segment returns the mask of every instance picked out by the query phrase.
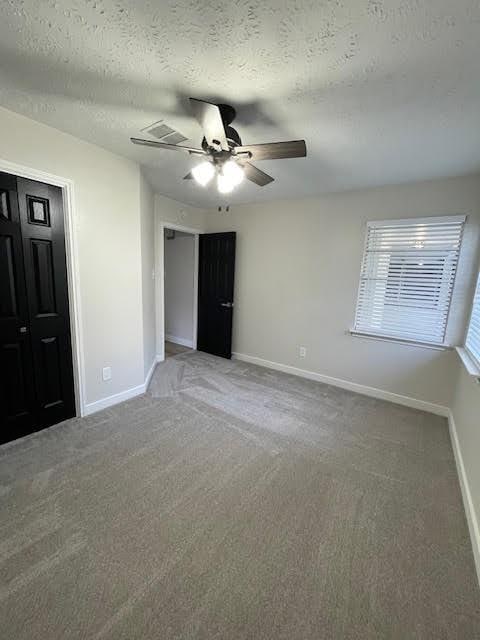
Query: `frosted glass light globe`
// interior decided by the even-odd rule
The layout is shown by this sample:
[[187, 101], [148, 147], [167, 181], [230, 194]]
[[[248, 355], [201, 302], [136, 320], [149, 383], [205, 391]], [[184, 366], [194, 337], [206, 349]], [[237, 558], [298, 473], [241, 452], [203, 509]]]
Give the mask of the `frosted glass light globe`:
[[223, 175], [229, 179], [233, 183], [234, 187], [241, 183], [244, 178], [244, 171], [234, 160], [229, 160], [223, 164]]
[[205, 186], [210, 182], [213, 177], [215, 173], [215, 169], [212, 163], [207, 161], [205, 161], [200, 164], [196, 166], [192, 169], [192, 174], [196, 182], [203, 186]]

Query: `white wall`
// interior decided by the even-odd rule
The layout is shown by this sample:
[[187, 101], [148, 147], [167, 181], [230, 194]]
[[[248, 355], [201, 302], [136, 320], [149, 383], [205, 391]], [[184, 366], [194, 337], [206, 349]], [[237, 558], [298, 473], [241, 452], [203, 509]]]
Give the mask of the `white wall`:
[[[95, 146], [9, 111], [0, 108], [0, 158], [30, 168], [55, 174], [74, 181], [75, 211], [74, 227], [77, 239], [80, 289], [81, 316], [80, 321], [83, 335], [86, 403], [91, 403], [142, 384], [144, 380], [140, 219], [140, 173], [138, 165]], [[101, 379], [103, 366], [112, 366], [112, 380], [105, 382]]]
[[194, 319], [193, 321], [194, 308], [195, 240], [193, 235], [183, 234], [176, 232], [175, 239], [167, 239], [165, 236], [164, 253], [165, 328], [166, 338], [175, 341], [179, 338], [180, 344], [193, 347]]
[[[477, 176], [335, 194], [313, 199], [231, 207], [230, 214], [207, 213], [207, 228], [212, 231], [237, 230], [237, 249], [233, 351], [429, 402], [449, 406], [453, 399], [457, 357], [454, 351], [442, 351], [354, 337], [347, 333], [353, 323], [366, 224], [367, 220], [458, 214], [469, 214], [457, 278], [456, 295], [449, 339], [457, 343], [462, 335], [466, 296], [470, 282], [472, 263], [478, 240], [474, 233], [480, 217], [480, 183]], [[299, 344], [307, 347], [307, 358], [298, 357]]]
[[171, 199], [155, 193], [155, 214], [158, 220], [164, 223], [171, 223], [175, 225], [179, 225], [187, 228], [204, 229], [206, 221], [207, 213], [203, 210]]
[[452, 413], [465, 473], [465, 478], [471, 498], [471, 505], [466, 504], [467, 514], [470, 505], [471, 510], [469, 522], [478, 575], [480, 580], [480, 537], [478, 528], [480, 524], [480, 385], [475, 378], [468, 374], [463, 364], [459, 361], [456, 384], [452, 406]]
[[[480, 440], [480, 381], [468, 374], [464, 364], [458, 359], [457, 364], [456, 381], [451, 409], [453, 419], [452, 423], [458, 442], [459, 453], [464, 467], [458, 470], [464, 474], [464, 496], [477, 569], [477, 573], [480, 581]], [[478, 269], [475, 269], [470, 283], [470, 287], [466, 292], [466, 298], [469, 304], [472, 302], [478, 273]], [[478, 231], [480, 234], [480, 220]], [[470, 497], [465, 495], [467, 491]]]
[[165, 335], [164, 312], [164, 246], [163, 235], [165, 226], [179, 226], [188, 231], [195, 231], [200, 232], [204, 231], [206, 222], [206, 212], [156, 194], [155, 199], [155, 250], [156, 272], [155, 297], [156, 303], [156, 342], [157, 358], [162, 361], [164, 357], [164, 343]]
[[140, 185], [141, 249], [142, 271], [142, 297], [143, 319], [143, 341], [144, 373], [145, 379], [156, 359], [155, 324], [155, 285], [154, 278], [155, 256], [154, 248], [155, 244], [154, 205], [154, 194], [146, 178], [141, 174]]

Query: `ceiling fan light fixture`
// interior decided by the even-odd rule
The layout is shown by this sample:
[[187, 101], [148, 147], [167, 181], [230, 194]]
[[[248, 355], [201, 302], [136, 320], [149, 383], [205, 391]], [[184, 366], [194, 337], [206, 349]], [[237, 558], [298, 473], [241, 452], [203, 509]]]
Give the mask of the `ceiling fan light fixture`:
[[208, 161], [204, 161], [192, 169], [192, 174], [196, 182], [202, 186], [205, 186], [211, 181], [215, 174], [215, 169], [212, 163]]
[[227, 176], [220, 172], [217, 177], [217, 186], [219, 193], [226, 194], [232, 192], [235, 186], [232, 180]]
[[232, 160], [227, 160], [223, 165], [223, 175], [235, 186], [240, 184], [244, 178], [244, 171], [242, 167]]
[[164, 123], [148, 131], [155, 135], [160, 132], [162, 142], [150, 139], [130, 138], [133, 144], [178, 152], [199, 158], [203, 157], [203, 162], [194, 168], [185, 176], [184, 180], [193, 179], [204, 188], [217, 175], [217, 188], [220, 193], [230, 193], [244, 178], [263, 188], [275, 179], [259, 169], [249, 161], [299, 158], [307, 156], [305, 140], [294, 140], [266, 143], [243, 145], [239, 134], [231, 125], [235, 117], [236, 111], [231, 105], [217, 104], [190, 97], [189, 104], [193, 115], [203, 130], [203, 136], [200, 149], [177, 143], [186, 141], [183, 136]]

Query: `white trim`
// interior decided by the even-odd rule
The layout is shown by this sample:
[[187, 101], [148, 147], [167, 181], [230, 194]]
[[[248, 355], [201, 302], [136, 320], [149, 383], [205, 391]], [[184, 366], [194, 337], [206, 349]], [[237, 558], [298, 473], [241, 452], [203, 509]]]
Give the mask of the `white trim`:
[[[477, 294], [480, 295], [480, 271], [479, 271], [475, 280], [474, 291], [472, 298], [471, 307], [467, 328], [465, 334], [464, 352], [466, 356], [471, 363], [470, 368], [466, 363], [462, 353], [458, 352], [468, 371], [471, 375], [480, 375], [480, 361], [474, 355], [467, 344], [469, 343], [470, 331], [473, 326], [473, 322], [476, 322], [480, 319], [473, 316], [476, 312]], [[476, 369], [478, 373], [471, 373], [472, 368]], [[480, 305], [480, 300], [477, 301]]]
[[387, 226], [409, 226], [415, 224], [445, 224], [465, 222], [467, 215], [448, 215], [446, 216], [442, 216], [422, 217], [418, 218], [416, 217], [401, 219], [374, 220], [366, 222], [368, 227]]
[[480, 528], [473, 502], [467, 475], [459, 442], [453, 412], [449, 410], [448, 418], [450, 435], [453, 450], [462, 494], [464, 508], [468, 525], [479, 585], [480, 583]]
[[467, 348], [463, 347], [456, 347], [456, 350], [466, 369], [469, 375], [480, 378], [480, 369], [477, 364], [473, 357], [470, 353]]
[[159, 223], [163, 230], [166, 228], [179, 231], [193, 235], [205, 233], [204, 229], [195, 227], [189, 227], [166, 221], [161, 220]]
[[144, 390], [147, 391], [149, 385], [154, 372], [157, 364], [157, 360], [156, 357], [155, 357], [149, 370], [146, 377], [144, 384]]
[[155, 320], [157, 361], [163, 361], [165, 356], [164, 347], [165, 338], [164, 295], [164, 235], [163, 226], [160, 230], [160, 222], [155, 215], [154, 226], [155, 272]]
[[279, 363], [266, 360], [250, 355], [238, 353], [233, 353], [232, 356], [236, 359], [293, 375], [331, 385], [357, 393], [368, 396], [424, 411], [445, 417], [449, 416], [449, 408], [445, 406], [402, 395], [376, 388], [363, 385], [349, 381]]
[[94, 402], [85, 405], [85, 411], [84, 415], [86, 416], [120, 403], [142, 394], [145, 392], [145, 383], [113, 395], [106, 397]]
[[445, 350], [453, 348], [450, 345], [446, 344], [424, 342], [395, 337], [382, 334], [377, 334], [359, 331], [351, 329], [347, 332], [354, 337], [357, 337], [386, 342], [392, 342], [403, 345], [436, 350]]
[[76, 232], [76, 219], [74, 191], [74, 181], [53, 174], [13, 163], [0, 157], [0, 170], [9, 173], [62, 188], [65, 230], [65, 244], [69, 302], [70, 324], [73, 364], [74, 385], [76, 410], [77, 416], [87, 415], [85, 382], [84, 347], [81, 319], [81, 304], [79, 266]]
[[187, 347], [194, 348], [193, 345], [193, 341], [179, 337], [170, 335], [171, 334], [166, 334], [165, 336], [165, 340], [172, 343]]
[[157, 354], [156, 357], [156, 362], [159, 363], [165, 361], [165, 354]]

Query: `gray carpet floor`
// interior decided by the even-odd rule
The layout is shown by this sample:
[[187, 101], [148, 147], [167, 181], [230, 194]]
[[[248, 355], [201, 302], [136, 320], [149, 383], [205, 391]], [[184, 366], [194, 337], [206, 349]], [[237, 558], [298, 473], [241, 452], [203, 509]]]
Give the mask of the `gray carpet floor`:
[[172, 640], [251, 640], [480, 639], [480, 598], [446, 421], [442, 418], [246, 364], [189, 351], [170, 358], [157, 367], [148, 394], [83, 419], [74, 419], [0, 449], [0, 637], [10, 640]]

